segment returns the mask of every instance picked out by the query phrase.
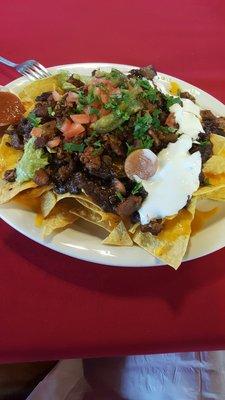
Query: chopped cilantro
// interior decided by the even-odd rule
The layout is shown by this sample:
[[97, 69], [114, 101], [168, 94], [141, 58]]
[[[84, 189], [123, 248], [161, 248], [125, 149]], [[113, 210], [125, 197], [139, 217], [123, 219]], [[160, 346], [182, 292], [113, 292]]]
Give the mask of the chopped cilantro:
[[95, 100], [95, 96], [93, 90], [91, 90], [86, 96], [82, 91], [78, 91], [79, 98], [78, 96], [79, 105], [86, 106], [84, 105], [88, 105], [94, 102]]
[[157, 99], [157, 88], [151, 86], [149, 82], [146, 78], [142, 78], [141, 80], [140, 77], [137, 81], [137, 82], [142, 89], [144, 89], [144, 91], [141, 95], [142, 98], [148, 100], [153, 103], [155, 103]]
[[100, 148], [102, 147], [102, 144], [100, 140], [96, 141], [93, 145], [94, 147], [99, 149]]
[[199, 145], [202, 147], [203, 147], [211, 143], [210, 140], [205, 140], [200, 142], [199, 141]]
[[170, 127], [166, 126], [161, 126], [160, 129], [162, 132], [167, 133], [175, 133], [177, 130], [177, 128]]
[[121, 194], [118, 190], [115, 194], [121, 202], [124, 201], [124, 198], [122, 194]]
[[175, 104], [179, 104], [182, 105], [182, 100], [178, 97], [169, 96], [165, 96], [166, 100], [166, 105], [168, 109], [173, 105]]
[[76, 112], [81, 113], [82, 113], [84, 109], [84, 105], [80, 104], [78, 104], [76, 110]]
[[114, 110], [118, 107], [119, 103], [121, 100], [122, 96], [118, 94], [114, 95], [110, 96], [110, 97], [109, 101], [105, 104], [104, 103], [104, 108], [107, 110]]
[[137, 182], [133, 188], [131, 193], [134, 195], [138, 193], [143, 187], [143, 186], [141, 182]]
[[144, 89], [149, 89], [151, 86], [149, 82], [146, 78], [141, 78], [143, 79], [138, 78], [140, 79], [137, 79], [137, 83]]
[[102, 144], [100, 140], [97, 140], [97, 141], [93, 143], [93, 146], [95, 150], [92, 153], [93, 157], [94, 156], [100, 155], [103, 151], [103, 147]]
[[53, 116], [54, 118], [55, 114], [55, 111], [53, 111], [52, 107], [48, 107], [48, 110], [47, 108], [49, 116]]
[[95, 108], [91, 107], [89, 112], [91, 116], [92, 115], [99, 115], [99, 110]]
[[209, 178], [205, 178], [204, 181], [204, 185], [208, 186], [212, 186], [209, 181]]
[[37, 117], [34, 113], [35, 112], [30, 112], [28, 116], [27, 117], [28, 121], [34, 126], [32, 127], [38, 127], [40, 125], [41, 121], [41, 117]]
[[145, 116], [138, 116], [134, 126], [134, 135], [133, 133], [134, 138], [140, 141], [140, 144], [141, 148], [151, 148], [151, 147], [153, 143], [153, 139], [149, 136], [147, 132], [149, 129], [152, 123], [152, 117], [148, 114], [143, 115]]
[[160, 121], [159, 120], [159, 115], [161, 114], [161, 110], [157, 109], [155, 109], [151, 115], [152, 119], [152, 125], [155, 129], [159, 129], [161, 125]]
[[64, 147], [63, 145], [64, 150], [65, 150], [70, 153], [75, 152], [83, 152], [85, 145], [83, 144], [78, 144], [71, 142], [69, 143], [64, 143]]
[[123, 121], [125, 121], [129, 120], [130, 116], [127, 112], [124, 111], [119, 108], [114, 111], [114, 115], [119, 118], [123, 119]]
[[128, 143], [126, 141], [127, 150], [127, 154], [128, 156], [131, 152], [135, 150], [135, 148]]
[[150, 127], [152, 123], [152, 119], [151, 115], [147, 114], [143, 115], [145, 116], [139, 116], [136, 121], [135, 123], [134, 130], [134, 137], [137, 139], [142, 139], [142, 136], [147, 132]]
[[153, 138], [149, 137], [151, 136], [146, 136], [146, 138], [142, 139], [142, 148], [146, 148], [150, 149], [152, 147], [153, 143]]

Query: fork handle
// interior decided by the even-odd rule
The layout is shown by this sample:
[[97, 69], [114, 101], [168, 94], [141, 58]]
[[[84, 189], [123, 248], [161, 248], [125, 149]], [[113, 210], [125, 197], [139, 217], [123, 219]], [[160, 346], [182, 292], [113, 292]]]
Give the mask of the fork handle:
[[6, 59], [0, 56], [0, 63], [7, 65], [7, 66], [15, 68], [17, 65], [17, 64]]

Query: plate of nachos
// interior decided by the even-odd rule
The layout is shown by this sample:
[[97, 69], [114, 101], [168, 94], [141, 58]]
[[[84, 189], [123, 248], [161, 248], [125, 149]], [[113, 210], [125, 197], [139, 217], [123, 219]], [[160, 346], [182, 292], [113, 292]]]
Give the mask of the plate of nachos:
[[29, 83], [26, 78], [20, 78], [3, 87], [0, 92], [0, 215], [3, 220], [27, 237], [52, 249], [76, 258], [113, 266], [153, 266], [167, 264], [177, 270], [183, 260], [190, 260], [210, 253], [224, 246], [225, 214], [225, 107], [222, 103], [203, 91], [185, 82], [162, 73], [158, 73], [153, 66], [137, 67], [117, 64], [86, 63], [50, 67], [51, 77]]

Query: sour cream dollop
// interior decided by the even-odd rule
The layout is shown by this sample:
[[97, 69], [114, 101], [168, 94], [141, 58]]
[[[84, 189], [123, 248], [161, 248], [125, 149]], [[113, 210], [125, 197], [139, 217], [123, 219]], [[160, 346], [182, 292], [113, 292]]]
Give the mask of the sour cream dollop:
[[170, 112], [174, 114], [175, 119], [176, 123], [178, 123], [179, 126], [178, 133], [182, 134], [186, 134], [190, 136], [193, 140], [196, 140], [200, 132], [204, 132], [203, 126], [202, 126], [201, 122], [200, 111], [200, 107], [190, 100], [188, 99], [182, 99], [183, 107], [179, 104], [175, 104], [173, 105], [169, 108]]
[[192, 140], [189, 134], [182, 134], [176, 143], [171, 143], [158, 154], [159, 163], [157, 173], [147, 180], [143, 180], [136, 178], [137, 181], [141, 182], [148, 194], [139, 211], [141, 224], [143, 225], [147, 224], [153, 219], [158, 219], [177, 214], [186, 204], [189, 198], [199, 187], [199, 175], [201, 171], [201, 157], [200, 152], [196, 152], [190, 155], [189, 150], [192, 145]]

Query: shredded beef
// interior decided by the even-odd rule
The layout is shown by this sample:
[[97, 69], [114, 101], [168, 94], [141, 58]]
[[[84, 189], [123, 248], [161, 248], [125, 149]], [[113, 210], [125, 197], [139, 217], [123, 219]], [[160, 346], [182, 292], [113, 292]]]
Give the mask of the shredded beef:
[[58, 169], [57, 173], [59, 180], [63, 182], [64, 181], [68, 180], [70, 176], [73, 171], [74, 167], [74, 164], [72, 160], [69, 160], [71, 161], [67, 164], [62, 166]]
[[44, 148], [46, 146], [48, 139], [46, 136], [42, 136], [38, 137], [35, 139], [34, 146], [36, 149], [40, 148]]
[[219, 117], [218, 116], [217, 121], [219, 128], [223, 130], [224, 134], [225, 137], [225, 117]]
[[11, 137], [11, 146], [17, 149], [23, 149], [25, 143], [31, 138], [31, 134], [30, 133], [33, 127], [33, 126], [27, 118], [22, 118], [20, 122], [16, 125], [9, 129], [9, 133]]
[[48, 107], [49, 107], [47, 103], [37, 103], [34, 110], [34, 114], [42, 119], [42, 122], [45, 122], [51, 119], [48, 112]]
[[154, 66], [151, 65], [149, 66], [138, 69], [133, 69], [129, 71], [128, 78], [137, 77], [142, 78], [144, 77], [150, 80], [152, 80], [157, 74], [156, 70], [155, 70]]
[[49, 176], [47, 172], [42, 168], [37, 171], [36, 172], [33, 180], [34, 180], [35, 183], [39, 186], [43, 186], [49, 183]]
[[53, 92], [45, 92], [41, 94], [42, 95], [37, 96], [35, 100], [36, 102], [40, 102], [47, 101], [49, 97], [52, 93]]
[[79, 79], [74, 78], [72, 74], [67, 81], [68, 82], [72, 84], [78, 88], [82, 87], [83, 85], [84, 87], [84, 82], [83, 82]]
[[8, 181], [9, 182], [14, 182], [16, 179], [16, 169], [14, 169], [16, 168], [5, 171], [4, 175], [4, 179]]
[[113, 134], [105, 134], [103, 137], [104, 142], [107, 147], [108, 145], [109, 150], [112, 150], [117, 156], [122, 157], [120, 156], [124, 157], [125, 155], [125, 151], [124, 146], [118, 135], [111, 133]]
[[203, 127], [206, 132], [210, 134], [210, 133], [214, 133], [223, 136], [225, 136], [225, 128], [224, 130], [222, 126], [221, 128], [221, 120], [213, 115], [211, 111], [209, 110], [203, 110], [201, 111], [202, 123]]
[[156, 153], [157, 153], [164, 148], [167, 147], [168, 143], [172, 143], [176, 142], [177, 138], [177, 134], [175, 133], [165, 133], [160, 131], [156, 131], [152, 129], [151, 128], [148, 132], [151, 137], [153, 138], [153, 142], [152, 151]]
[[131, 215], [140, 208], [142, 202], [142, 198], [143, 197], [139, 196], [130, 195], [129, 197], [122, 202], [118, 204], [118, 205], [115, 210], [118, 215], [123, 216], [129, 216]]
[[196, 100], [195, 97], [188, 92], [181, 92], [180, 95], [181, 99], [182, 98], [188, 99], [194, 102], [194, 104]]
[[81, 155], [80, 158], [80, 160], [85, 166], [89, 171], [96, 170], [98, 170], [101, 166], [101, 159], [99, 155], [95, 154], [95, 150], [93, 147], [89, 146], [88, 146]]
[[141, 225], [141, 231], [143, 232], [147, 232], [151, 233], [151, 234], [156, 236], [162, 231], [163, 227], [163, 221], [161, 219], [151, 220], [148, 224], [144, 225]]
[[114, 187], [107, 187], [101, 184], [101, 182], [97, 180], [93, 180], [89, 178], [82, 172], [77, 172], [67, 181], [65, 185], [55, 185], [54, 190], [58, 193], [64, 193], [68, 191], [71, 193], [79, 193], [82, 188], [86, 194], [90, 196], [95, 203], [101, 207], [104, 211], [109, 212], [113, 212], [114, 208], [118, 201], [115, 191]]
[[211, 157], [213, 153], [212, 149], [213, 147], [211, 142], [209, 142], [202, 145], [198, 144], [197, 143], [192, 145], [191, 149], [188, 151], [192, 154], [196, 152], [197, 151], [199, 151], [201, 155], [203, 165], [210, 157]]
[[24, 145], [22, 136], [20, 135], [15, 131], [14, 131], [12, 132], [11, 133], [11, 141], [10, 143], [13, 148], [18, 149], [23, 149]]

